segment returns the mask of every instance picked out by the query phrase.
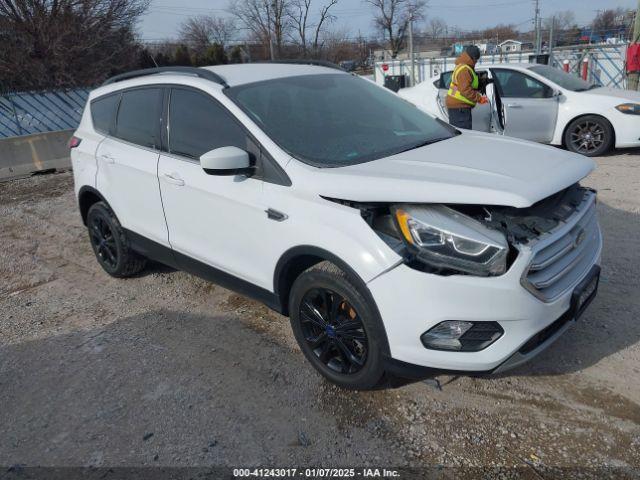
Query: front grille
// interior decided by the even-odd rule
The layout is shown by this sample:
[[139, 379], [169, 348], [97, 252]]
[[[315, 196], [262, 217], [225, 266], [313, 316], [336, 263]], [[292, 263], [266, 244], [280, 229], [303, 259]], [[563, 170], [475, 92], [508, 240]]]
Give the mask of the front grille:
[[602, 248], [602, 239], [596, 213], [596, 194], [591, 191], [586, 191], [583, 200], [572, 215], [563, 223], [547, 234], [543, 235], [531, 244], [534, 256], [522, 279], [523, 286], [540, 299], [546, 302], [551, 302], [579, 283], [598, 259]]

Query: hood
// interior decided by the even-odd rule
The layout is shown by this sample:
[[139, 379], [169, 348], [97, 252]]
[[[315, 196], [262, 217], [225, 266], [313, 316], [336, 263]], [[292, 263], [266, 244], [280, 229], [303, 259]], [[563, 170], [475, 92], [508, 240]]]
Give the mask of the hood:
[[455, 60], [455, 65], [459, 65], [463, 64], [468, 65], [472, 67], [474, 67], [476, 63], [470, 56], [468, 53], [464, 52]]
[[[465, 132], [455, 137], [417, 149], [381, 159], [352, 166], [318, 169], [292, 160], [287, 167], [297, 184], [324, 197], [363, 202], [452, 203], [510, 206], [520, 208], [527, 207], [579, 181], [592, 171], [595, 164], [591, 159], [552, 147], [510, 138], [475, 132]], [[294, 170], [299, 168], [312, 169], [313, 173], [298, 176]], [[298, 183], [296, 178], [307, 179], [308, 184]]]
[[640, 92], [606, 87], [595, 88], [595, 89], [584, 92], [578, 92], [581, 93], [585, 93], [591, 95], [613, 97], [624, 100], [633, 102], [640, 103]]

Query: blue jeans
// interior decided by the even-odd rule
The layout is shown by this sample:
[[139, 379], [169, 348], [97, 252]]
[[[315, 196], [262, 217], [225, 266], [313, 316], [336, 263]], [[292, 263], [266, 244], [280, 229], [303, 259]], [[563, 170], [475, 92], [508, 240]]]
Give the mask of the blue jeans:
[[449, 123], [453, 126], [464, 129], [472, 129], [472, 108], [448, 108], [449, 119]]

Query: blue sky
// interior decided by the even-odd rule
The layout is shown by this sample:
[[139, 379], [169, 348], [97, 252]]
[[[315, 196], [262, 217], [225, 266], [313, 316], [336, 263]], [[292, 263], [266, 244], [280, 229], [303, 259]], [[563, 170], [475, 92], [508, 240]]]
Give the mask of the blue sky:
[[[427, 22], [429, 17], [440, 17], [450, 26], [456, 26], [463, 30], [480, 29], [501, 23], [522, 25], [522, 29], [527, 30], [531, 28], [534, 8], [534, 0], [430, 0], [427, 10]], [[153, 0], [149, 10], [139, 25], [140, 34], [144, 40], [176, 39], [179, 25], [190, 16], [200, 14], [225, 15], [230, 0]], [[540, 0], [541, 15], [545, 17], [562, 10], [572, 10], [579, 24], [587, 24], [596, 14], [598, 10], [620, 7], [635, 8], [638, 0]], [[355, 36], [360, 32], [367, 37], [373, 33], [372, 22], [373, 9], [362, 0], [338, 0], [338, 4], [332, 8], [337, 19], [333, 27], [347, 29], [351, 35]], [[319, 7], [326, 0], [313, 0]]]

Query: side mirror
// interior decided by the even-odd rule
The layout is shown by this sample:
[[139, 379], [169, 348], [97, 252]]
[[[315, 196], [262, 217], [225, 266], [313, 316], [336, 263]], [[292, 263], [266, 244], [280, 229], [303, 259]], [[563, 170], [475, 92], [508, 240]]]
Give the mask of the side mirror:
[[561, 91], [549, 86], [546, 86], [547, 90], [546, 97], [549, 98], [553, 98], [558, 97], [562, 95], [562, 93]]
[[219, 148], [206, 152], [200, 158], [200, 165], [207, 174], [212, 175], [249, 175], [254, 169], [251, 165], [248, 152], [234, 146], [228, 146]]

